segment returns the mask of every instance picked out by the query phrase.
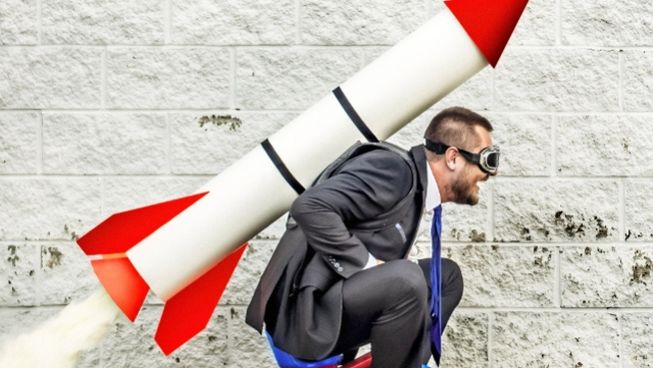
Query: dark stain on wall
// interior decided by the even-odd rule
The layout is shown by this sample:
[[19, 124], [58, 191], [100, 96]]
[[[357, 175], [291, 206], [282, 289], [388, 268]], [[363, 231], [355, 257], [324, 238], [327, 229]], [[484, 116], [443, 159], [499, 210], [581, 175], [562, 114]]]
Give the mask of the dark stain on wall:
[[624, 138], [622, 141], [622, 143], [624, 150], [626, 153], [631, 154], [631, 153], [628, 140]]
[[44, 248], [43, 252], [43, 256], [48, 258], [43, 264], [47, 267], [51, 269], [62, 264], [63, 254], [55, 247], [47, 247], [49, 248]]
[[596, 222], [596, 237], [597, 241], [598, 239], [607, 238], [609, 233], [607, 226], [604, 223], [602, 219], [596, 216], [593, 217]]
[[554, 224], [562, 228], [568, 237], [583, 236], [585, 235], [585, 225], [580, 221], [575, 220], [573, 215], [570, 214], [566, 214], [562, 211], [557, 211], [555, 214]]
[[239, 118], [228, 115], [207, 115], [199, 117], [198, 122], [201, 129], [208, 124], [212, 124], [218, 126], [223, 126], [227, 127], [231, 131], [236, 131], [242, 126], [242, 122]]
[[13, 266], [11, 267], [16, 267], [16, 263], [20, 260], [20, 258], [17, 254], [17, 247], [14, 245], [9, 245], [7, 248], [9, 255], [7, 258], [8, 263], [9, 263]]
[[650, 257], [646, 255], [640, 250], [636, 250], [633, 256], [634, 263], [632, 267], [632, 273], [630, 281], [631, 285], [635, 283], [647, 285], [646, 280], [651, 277], [651, 272], [653, 269], [653, 262]]
[[67, 234], [71, 236], [71, 240], [76, 241], [81, 237], [73, 231], [72, 231], [67, 227], [69, 226], [65, 224], [64, 226], [64, 230], [65, 234]]
[[627, 233], [625, 235], [625, 239], [623, 240], [628, 241], [629, 239], [633, 234], [631, 230], [629, 229]]
[[[547, 247], [544, 247], [540, 248], [541, 255], [535, 256], [533, 263], [536, 266], [543, 267], [547, 267], [550, 265], [552, 258], [552, 254]], [[538, 249], [538, 247], [534, 247], [534, 253], [537, 253]]]
[[[641, 232], [634, 233], [633, 231], [629, 229], [627, 233], [625, 235], [625, 239], [623, 240], [627, 241], [632, 238], [636, 239], [640, 239], [644, 237], [645, 235]], [[647, 235], [649, 238], [653, 238], [653, 233], [651, 233]]]
[[[594, 237], [598, 240], [608, 238], [610, 234], [610, 230], [602, 218], [593, 215], [591, 219], [586, 219], [584, 215], [574, 215], [566, 213], [563, 211], [557, 211], [554, 216], [554, 224], [560, 228], [568, 237], [573, 238], [577, 237], [582, 238], [593, 233]], [[616, 230], [613, 226], [612, 230]]]
[[[486, 234], [477, 230], [473, 229], [469, 232], [468, 237], [469, 241], [477, 243], [486, 242]], [[460, 241], [463, 236], [464, 236], [465, 230], [461, 230], [456, 228], [452, 228], [450, 232], [450, 236], [454, 239]]]
[[[593, 252], [595, 252], [599, 254], [605, 254], [606, 252], [606, 250], [602, 248], [598, 247], [598, 248], [585, 247], [579, 254], [579, 256], [591, 256]], [[612, 248], [611, 252], [615, 252], [617, 250], [614, 248]]]
[[472, 229], [469, 235], [469, 237], [470, 241], [475, 242], [485, 242], [486, 240], [486, 234], [483, 232], [477, 232], [479, 231]]

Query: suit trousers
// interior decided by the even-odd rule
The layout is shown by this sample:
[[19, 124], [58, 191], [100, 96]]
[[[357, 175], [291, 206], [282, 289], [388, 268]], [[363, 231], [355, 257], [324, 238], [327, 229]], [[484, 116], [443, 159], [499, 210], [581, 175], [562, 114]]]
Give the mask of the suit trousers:
[[[407, 260], [395, 260], [358, 272], [343, 282], [343, 314], [342, 327], [339, 338], [333, 353], [337, 354], [350, 352], [370, 342], [373, 361], [372, 368], [418, 368], [428, 361], [431, 355], [430, 329], [431, 323], [429, 302], [430, 298], [430, 259], [421, 259], [418, 264]], [[451, 260], [442, 258], [442, 297], [443, 329], [462, 297], [463, 289], [463, 280], [461, 272], [457, 264]]]

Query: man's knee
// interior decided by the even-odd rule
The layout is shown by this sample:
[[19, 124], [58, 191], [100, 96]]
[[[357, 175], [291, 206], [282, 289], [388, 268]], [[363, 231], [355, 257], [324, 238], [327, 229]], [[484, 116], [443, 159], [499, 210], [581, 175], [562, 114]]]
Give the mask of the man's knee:
[[451, 295], [456, 297], [459, 302], [462, 297], [464, 288], [464, 283], [462, 273], [460, 268], [457, 263], [450, 259], [442, 258], [443, 271], [446, 273], [443, 275], [444, 287], [445, 291], [451, 293]]
[[424, 278], [422, 271], [418, 265], [413, 262], [406, 260], [395, 260], [383, 265], [390, 269], [391, 278], [387, 287], [391, 288], [395, 291], [400, 293], [405, 297], [413, 298], [419, 300], [426, 300], [428, 296], [428, 287]]

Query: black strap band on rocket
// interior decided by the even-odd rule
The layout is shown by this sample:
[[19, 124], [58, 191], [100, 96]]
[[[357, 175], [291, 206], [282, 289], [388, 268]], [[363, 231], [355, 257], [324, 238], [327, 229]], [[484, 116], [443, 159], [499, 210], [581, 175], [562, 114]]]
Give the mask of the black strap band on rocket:
[[267, 138], [260, 144], [273, 163], [279, 172], [286, 181], [295, 191], [298, 195], [303, 193], [306, 190], [303, 186], [294, 176], [283, 162], [272, 145]]
[[333, 93], [340, 104], [350, 118], [354, 124], [363, 135], [369, 142], [379, 142], [379, 140], [369, 128], [358, 114], [349, 101], [340, 87], [333, 90]]

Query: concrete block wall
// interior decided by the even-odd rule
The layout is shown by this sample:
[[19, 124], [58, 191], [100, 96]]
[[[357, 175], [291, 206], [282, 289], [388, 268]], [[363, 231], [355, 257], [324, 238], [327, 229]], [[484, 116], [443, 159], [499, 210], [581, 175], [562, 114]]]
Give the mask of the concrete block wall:
[[[3, 0], [0, 4], [0, 338], [8, 339], [53, 316], [70, 301], [83, 299], [99, 286], [74, 240], [111, 213], [183, 195], [193, 191], [441, 9], [443, 4], [429, 0], [231, 0], [225, 1], [127, 0]], [[463, 104], [487, 115], [495, 125], [495, 139], [504, 151], [501, 175], [482, 186], [482, 202], [477, 207], [445, 206], [445, 255], [460, 263], [467, 284], [464, 299], [446, 332], [444, 367], [605, 367], [626, 368], [653, 367], [653, 149], [653, 2], [638, 0], [532, 0], [497, 69], [484, 70], [391, 139], [405, 148], [418, 143], [428, 119], [442, 107]], [[83, 356], [79, 367], [273, 367], [262, 339], [243, 324], [245, 306], [283, 228], [279, 221], [254, 238], [206, 332], [169, 357], [162, 357], [151, 338], [162, 306], [152, 297], [135, 326], [120, 320], [103, 343]], [[412, 256], [430, 254], [428, 234], [422, 234]]]

